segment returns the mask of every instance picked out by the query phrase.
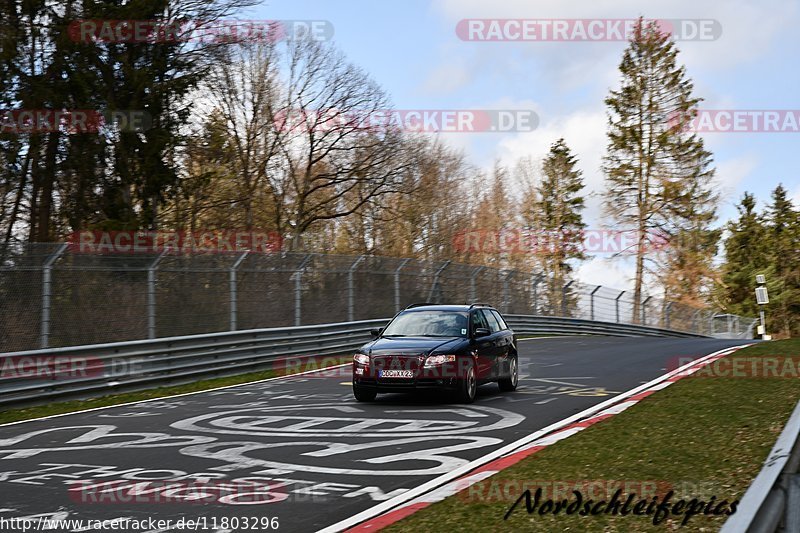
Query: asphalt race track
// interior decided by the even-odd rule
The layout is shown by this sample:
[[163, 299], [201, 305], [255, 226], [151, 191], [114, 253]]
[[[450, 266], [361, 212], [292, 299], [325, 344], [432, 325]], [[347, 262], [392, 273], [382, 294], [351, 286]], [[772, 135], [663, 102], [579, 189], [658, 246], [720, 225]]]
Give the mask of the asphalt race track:
[[[266, 531], [269, 518], [277, 517], [280, 531], [313, 531], [335, 523], [449, 471], [528, 434], [650, 380], [676, 367], [677, 358], [695, 358], [745, 341], [702, 339], [568, 337], [525, 340], [519, 342], [521, 381], [516, 393], [500, 393], [495, 383], [478, 388], [478, 400], [471, 406], [442, 402], [433, 396], [381, 395], [374, 404], [358, 404], [351, 395], [349, 368], [271, 381], [28, 422], [0, 426], [0, 520], [46, 514], [55, 519], [113, 520], [118, 519], [203, 520], [198, 531]], [[155, 527], [139, 531], [187, 531], [174, 527]], [[49, 531], [79, 531], [69, 528]]]

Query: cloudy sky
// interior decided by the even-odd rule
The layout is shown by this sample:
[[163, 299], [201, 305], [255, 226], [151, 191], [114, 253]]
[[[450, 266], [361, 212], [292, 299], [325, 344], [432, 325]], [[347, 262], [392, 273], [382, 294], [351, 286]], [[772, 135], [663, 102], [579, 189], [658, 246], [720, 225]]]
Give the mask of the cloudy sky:
[[[527, 0], [415, 0], [399, 2], [360, 0], [272, 0], [242, 14], [255, 19], [328, 20], [334, 27], [336, 43], [352, 61], [367, 70], [389, 93], [398, 109], [533, 109], [541, 120], [535, 131], [510, 133], [451, 133], [444, 136], [449, 144], [462, 148], [472, 163], [488, 169], [497, 157], [509, 165], [521, 156], [541, 157], [556, 138], [563, 136], [579, 158], [590, 197], [586, 217], [591, 228], [608, 226], [599, 209], [603, 178], [599, 169], [606, 142], [605, 95], [619, 84], [618, 65], [626, 43], [621, 41], [503, 42], [465, 41], [455, 31], [461, 19], [618, 19], [645, 18], [717, 21], [722, 34], [714, 40], [679, 40], [680, 57], [695, 85], [695, 94], [705, 99], [701, 108], [720, 110], [800, 110], [800, 31], [800, 0], [743, 1], [673, 0], [600, 0], [567, 2]], [[715, 132], [702, 135], [715, 156], [719, 192], [722, 196], [720, 222], [735, 216], [735, 205], [745, 190], [755, 193], [762, 206], [777, 183], [782, 183], [800, 204], [800, 132]], [[598, 259], [585, 263], [578, 276], [589, 283], [611, 283], [610, 279], [629, 276], [629, 264]]]

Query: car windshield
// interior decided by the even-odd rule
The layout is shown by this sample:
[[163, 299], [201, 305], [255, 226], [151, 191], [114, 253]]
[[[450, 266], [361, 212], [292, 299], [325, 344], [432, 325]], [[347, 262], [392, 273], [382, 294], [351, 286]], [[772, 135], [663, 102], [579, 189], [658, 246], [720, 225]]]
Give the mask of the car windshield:
[[401, 314], [394, 319], [384, 331], [382, 335], [386, 337], [416, 336], [439, 337], [466, 337], [468, 332], [468, 320], [467, 313], [448, 311], [409, 311]]

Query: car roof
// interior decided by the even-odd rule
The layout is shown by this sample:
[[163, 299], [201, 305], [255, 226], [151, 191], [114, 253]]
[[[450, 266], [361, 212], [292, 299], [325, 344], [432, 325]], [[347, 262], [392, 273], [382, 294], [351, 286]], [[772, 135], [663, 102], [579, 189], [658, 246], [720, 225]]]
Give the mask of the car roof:
[[490, 306], [482, 304], [476, 304], [470, 305], [464, 304], [460, 305], [456, 304], [415, 304], [404, 309], [404, 312], [410, 312], [427, 310], [448, 311], [456, 311], [465, 312], [475, 308], [494, 309]]

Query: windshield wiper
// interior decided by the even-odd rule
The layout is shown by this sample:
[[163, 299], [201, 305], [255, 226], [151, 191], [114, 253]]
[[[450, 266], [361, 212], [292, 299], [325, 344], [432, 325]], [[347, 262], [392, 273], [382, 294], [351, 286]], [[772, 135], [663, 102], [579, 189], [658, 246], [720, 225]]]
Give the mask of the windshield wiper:
[[410, 335], [404, 334], [392, 334], [388, 335], [381, 335], [385, 338], [404, 337], [423, 337], [446, 338], [450, 338], [459, 337], [459, 335], [446, 335], [424, 334], [414, 334]]

